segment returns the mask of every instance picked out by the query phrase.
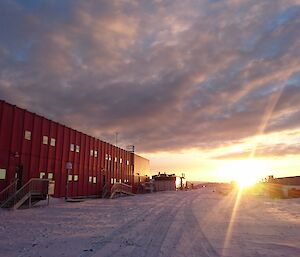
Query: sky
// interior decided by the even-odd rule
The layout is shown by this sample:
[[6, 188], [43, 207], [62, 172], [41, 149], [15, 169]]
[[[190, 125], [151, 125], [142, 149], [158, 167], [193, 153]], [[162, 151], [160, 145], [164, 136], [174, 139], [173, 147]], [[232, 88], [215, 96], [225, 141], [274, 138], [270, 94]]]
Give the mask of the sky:
[[40, 114], [111, 143], [115, 143], [115, 133], [118, 132], [118, 144], [123, 147], [134, 144], [138, 153], [150, 159], [152, 172], [185, 173], [189, 180], [216, 181], [229, 181], [235, 177], [251, 174], [259, 178], [272, 174], [279, 176], [300, 175], [299, 159], [300, 151], [300, 0], [152, 0], [112, 0], [108, 1], [46, 0], [0, 0], [0, 98], [4, 100]]

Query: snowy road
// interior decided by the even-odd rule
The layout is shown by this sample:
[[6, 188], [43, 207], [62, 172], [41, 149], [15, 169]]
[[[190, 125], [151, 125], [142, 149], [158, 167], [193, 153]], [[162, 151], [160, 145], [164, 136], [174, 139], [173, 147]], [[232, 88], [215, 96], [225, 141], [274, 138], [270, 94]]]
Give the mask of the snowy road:
[[[103, 241], [93, 246], [95, 252], [87, 252], [81, 255], [85, 257], [94, 256], [130, 256], [134, 257], [145, 256], [153, 257], [160, 256], [219, 256], [207, 239], [199, 226], [196, 218], [193, 213], [192, 204], [198, 194], [191, 194], [180, 192], [174, 195], [169, 194], [157, 199], [149, 205], [147, 209], [138, 216], [133, 218], [127, 223], [117, 228], [107, 235]], [[180, 194], [180, 199], [176, 196]]]
[[130, 256], [134, 257], [147, 256], [201, 256], [205, 257], [224, 256], [273, 256], [300, 256], [300, 199], [278, 200], [248, 196], [243, 196], [236, 205], [236, 194], [224, 196], [209, 189], [184, 192], [167, 192], [108, 200], [100, 199], [87, 201], [79, 203], [66, 203], [59, 199], [54, 199], [49, 207], [40, 207], [29, 210], [11, 211], [0, 211], [0, 256], [37, 257], [60, 256], [75, 257]]

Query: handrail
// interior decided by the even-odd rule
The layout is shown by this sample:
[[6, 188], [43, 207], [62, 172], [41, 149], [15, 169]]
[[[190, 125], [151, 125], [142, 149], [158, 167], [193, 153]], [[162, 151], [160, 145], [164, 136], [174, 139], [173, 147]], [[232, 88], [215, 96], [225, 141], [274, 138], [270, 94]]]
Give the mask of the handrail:
[[104, 184], [104, 185], [102, 189], [102, 198], [106, 198], [109, 193], [109, 191], [108, 184]]
[[14, 181], [0, 192], [0, 203], [6, 201], [10, 196], [16, 192], [17, 184], [17, 183], [19, 179], [15, 179]]
[[111, 189], [112, 192], [118, 189], [122, 189], [126, 191], [132, 190], [132, 186], [122, 183], [121, 183], [118, 182], [114, 184]]
[[116, 193], [124, 193], [132, 195], [133, 194], [132, 191], [132, 187], [133, 186], [122, 183], [118, 183], [120, 182], [116, 183], [112, 186], [111, 191], [111, 198], [113, 198], [114, 197]]
[[13, 200], [14, 204], [14, 205], [29, 193], [32, 194], [36, 193], [43, 194], [47, 194], [48, 192], [48, 188], [49, 180], [47, 179], [32, 178], [10, 197], [4, 202], [2, 203], [1, 207], [7, 205], [5, 204]]

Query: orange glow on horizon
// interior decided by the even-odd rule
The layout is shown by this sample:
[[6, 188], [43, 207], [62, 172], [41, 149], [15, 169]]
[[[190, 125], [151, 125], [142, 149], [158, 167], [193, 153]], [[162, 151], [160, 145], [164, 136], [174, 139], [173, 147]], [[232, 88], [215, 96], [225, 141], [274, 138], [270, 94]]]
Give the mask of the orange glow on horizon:
[[[230, 182], [235, 181], [242, 186], [251, 185], [270, 175], [274, 175], [275, 177], [294, 176], [299, 175], [299, 155], [291, 155], [283, 156], [279, 158], [275, 157], [263, 158], [255, 157], [251, 159], [247, 158], [242, 159], [236, 158], [213, 158], [220, 153], [229, 152], [223, 148], [204, 152], [194, 149], [178, 152], [141, 153], [150, 160], [150, 168], [153, 175], [159, 172], [174, 173], [178, 175], [185, 173], [187, 181], [218, 182]], [[282, 139], [281, 137], [274, 137], [273, 141], [277, 143], [281, 143]], [[265, 137], [267, 142], [272, 139]]]

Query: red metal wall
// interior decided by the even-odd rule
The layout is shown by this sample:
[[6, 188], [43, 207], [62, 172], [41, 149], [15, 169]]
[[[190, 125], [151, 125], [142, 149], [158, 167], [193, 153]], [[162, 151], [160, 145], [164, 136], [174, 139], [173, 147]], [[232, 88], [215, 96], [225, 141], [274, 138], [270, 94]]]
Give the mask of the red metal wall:
[[[31, 178], [39, 178], [41, 172], [45, 172], [45, 179], [52, 174], [55, 181], [55, 196], [60, 197], [65, 196], [66, 190], [65, 188], [67, 176], [67, 172], [65, 166], [67, 162], [71, 162], [73, 166], [71, 173], [73, 179], [69, 183], [69, 196], [73, 197], [80, 196], [85, 196], [100, 195], [104, 182], [108, 185], [114, 182], [121, 182], [131, 184], [134, 182], [134, 154], [100, 140], [28, 111], [0, 100], [0, 169], [6, 170], [6, 175], [5, 179], [0, 179], [0, 191], [10, 184], [14, 178], [17, 165], [23, 165], [23, 174], [22, 179], [24, 184]], [[25, 139], [25, 131], [31, 131], [31, 140]], [[43, 142], [43, 136], [48, 136], [48, 141]], [[55, 141], [55, 145], [51, 145], [51, 139]], [[72, 143], [74, 145], [74, 149], [69, 148]], [[97, 156], [94, 155], [97, 150]]]

